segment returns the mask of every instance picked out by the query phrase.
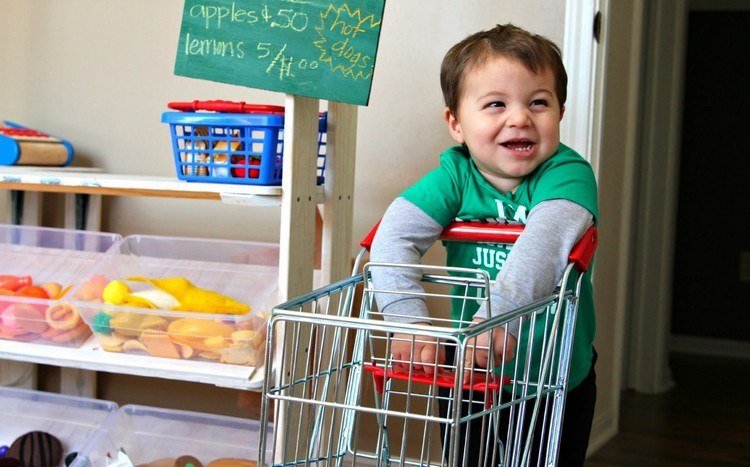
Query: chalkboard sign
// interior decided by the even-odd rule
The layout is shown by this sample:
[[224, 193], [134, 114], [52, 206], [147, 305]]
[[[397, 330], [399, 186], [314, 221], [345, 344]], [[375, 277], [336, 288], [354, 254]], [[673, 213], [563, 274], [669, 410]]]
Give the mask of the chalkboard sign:
[[235, 84], [305, 96], [364, 105], [368, 103], [385, 0], [185, 0], [175, 71], [177, 75]]

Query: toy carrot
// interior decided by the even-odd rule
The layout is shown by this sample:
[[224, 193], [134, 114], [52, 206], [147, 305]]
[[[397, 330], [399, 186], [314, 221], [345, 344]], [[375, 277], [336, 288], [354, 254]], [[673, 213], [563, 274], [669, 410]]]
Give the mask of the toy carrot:
[[24, 287], [32, 285], [32, 280], [31, 276], [0, 275], [0, 289], [4, 289], [9, 290], [15, 292]]

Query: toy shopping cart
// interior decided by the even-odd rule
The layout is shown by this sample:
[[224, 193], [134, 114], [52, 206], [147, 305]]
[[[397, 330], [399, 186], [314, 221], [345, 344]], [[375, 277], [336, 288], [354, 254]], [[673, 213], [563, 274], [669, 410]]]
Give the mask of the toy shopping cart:
[[[365, 461], [367, 465], [552, 465], [556, 463], [578, 300], [582, 279], [596, 248], [597, 232], [592, 227], [575, 247], [557, 292], [511, 312], [476, 324], [437, 318], [444, 309], [467, 306], [471, 302], [489, 302], [490, 276], [484, 271], [464, 268], [374, 263], [365, 264], [363, 272], [276, 307], [269, 322], [266, 368], [260, 427], [267, 426], [273, 413], [276, 428], [273, 442], [261, 434], [260, 465], [299, 465], [303, 464], [350, 465]], [[405, 294], [426, 299], [431, 314], [430, 325], [401, 323], [377, 310], [376, 294]], [[465, 241], [495, 244], [514, 243], [523, 227], [456, 223], [448, 227], [440, 238], [446, 241]], [[424, 293], [373, 289], [371, 274], [377, 268], [397, 268], [421, 272]], [[434, 363], [415, 364], [413, 360], [396, 360], [391, 349], [399, 343], [408, 345], [410, 356], [421, 349], [432, 350]], [[521, 326], [517, 343], [496, 352], [493, 346], [512, 342], [507, 329], [517, 320]], [[483, 369], [474, 363], [477, 352], [489, 359]], [[263, 459], [268, 443], [273, 444], [274, 459]], [[374, 230], [362, 244], [368, 249]], [[355, 273], [366, 250], [362, 251], [355, 264]]]

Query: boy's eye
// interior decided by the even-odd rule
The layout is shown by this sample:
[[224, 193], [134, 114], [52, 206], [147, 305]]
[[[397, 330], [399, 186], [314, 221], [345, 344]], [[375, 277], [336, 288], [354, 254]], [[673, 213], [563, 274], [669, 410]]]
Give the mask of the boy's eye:
[[487, 107], [492, 108], [503, 108], [505, 107], [505, 103], [501, 101], [495, 101], [488, 104]]
[[536, 99], [531, 102], [532, 107], [533, 106], [542, 106], [547, 107], [548, 105], [548, 101], [545, 99]]

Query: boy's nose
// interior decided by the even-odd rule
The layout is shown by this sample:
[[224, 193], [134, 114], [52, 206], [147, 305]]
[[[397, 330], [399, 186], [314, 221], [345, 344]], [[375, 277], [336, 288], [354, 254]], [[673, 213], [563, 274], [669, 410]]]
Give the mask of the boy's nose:
[[507, 114], [506, 125], [510, 127], [524, 127], [529, 125], [530, 119], [528, 109], [524, 108], [512, 108]]

